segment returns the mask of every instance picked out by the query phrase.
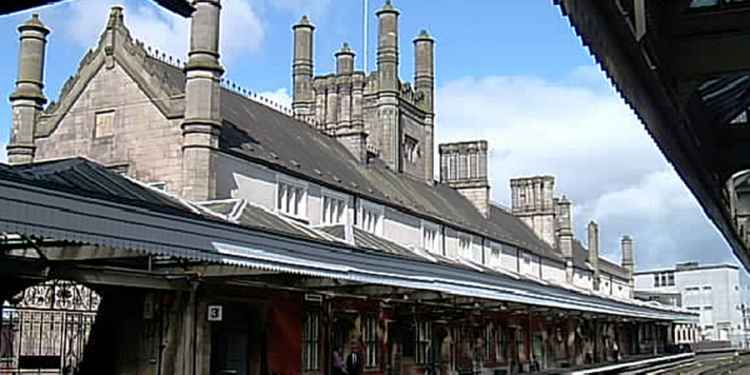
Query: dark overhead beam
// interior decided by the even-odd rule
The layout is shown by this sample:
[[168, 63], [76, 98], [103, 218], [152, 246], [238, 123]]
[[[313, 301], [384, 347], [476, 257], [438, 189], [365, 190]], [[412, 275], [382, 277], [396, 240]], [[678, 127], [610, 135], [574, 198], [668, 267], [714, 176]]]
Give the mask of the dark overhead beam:
[[158, 267], [158, 271], [176, 275], [185, 274], [190, 274], [195, 275], [200, 278], [236, 278], [276, 275], [280, 275], [280, 273], [271, 271], [260, 270], [251, 268], [225, 265], [211, 264], [204, 264], [202, 265], [191, 265], [183, 267], [179, 266], [162, 267]]
[[[704, 35], [674, 38], [670, 42], [669, 58], [675, 75], [681, 79], [686, 80], [706, 79], [728, 74], [746, 72], [750, 71], [750, 51], [747, 47], [750, 43], [750, 33], [742, 33], [740, 34]], [[750, 22], [750, 17], [747, 22]]]
[[750, 149], [750, 127], [741, 125], [737, 126], [733, 125], [723, 126], [719, 132], [720, 136], [720, 163], [719, 167], [721, 174], [721, 179], [725, 182], [734, 174], [740, 171], [750, 169], [750, 155], [748, 155], [748, 149]]
[[64, 279], [90, 285], [113, 286], [168, 290], [185, 290], [189, 289], [188, 277], [177, 277], [170, 279], [165, 276], [147, 271], [97, 266], [73, 265], [67, 264], [63, 265], [37, 260], [22, 259], [7, 257], [0, 257], [0, 274], [21, 279], [36, 280]]
[[147, 257], [143, 253], [119, 249], [110, 248], [85, 245], [79, 246], [43, 246], [41, 250], [49, 261], [79, 261], [96, 260]]
[[[5, 0], [0, 5], [0, 15], [6, 15], [62, 2], [67, 0]], [[190, 17], [194, 9], [188, 0], [153, 0], [154, 2], [172, 12], [184, 17]]]
[[747, 22], [750, 17], [750, 7], [746, 6], [740, 8], [724, 9], [716, 9], [708, 11], [693, 11], [685, 12], [682, 7], [671, 4], [665, 4], [665, 6], [672, 6], [669, 12], [660, 19], [660, 23], [663, 22], [668, 23], [671, 35], [679, 37], [702, 35], [716, 35], [730, 33], [750, 33], [750, 23]]

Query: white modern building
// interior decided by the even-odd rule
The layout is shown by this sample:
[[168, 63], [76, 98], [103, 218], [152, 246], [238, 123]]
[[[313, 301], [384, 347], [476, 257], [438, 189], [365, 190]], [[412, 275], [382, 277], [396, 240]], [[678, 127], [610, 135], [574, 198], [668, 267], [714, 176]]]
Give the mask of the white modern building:
[[738, 266], [729, 264], [701, 265], [695, 262], [677, 264], [674, 268], [634, 272], [635, 295], [639, 298], [658, 301], [662, 303], [666, 301], [700, 314], [700, 337], [704, 340], [729, 340], [736, 346], [747, 346], [750, 329], [748, 318], [748, 291], [749, 285], [747, 273], [740, 270]]

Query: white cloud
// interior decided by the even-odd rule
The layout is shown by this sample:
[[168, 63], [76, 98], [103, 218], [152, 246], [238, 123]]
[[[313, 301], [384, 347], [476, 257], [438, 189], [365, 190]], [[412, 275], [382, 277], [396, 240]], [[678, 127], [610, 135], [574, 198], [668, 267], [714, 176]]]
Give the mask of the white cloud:
[[[513, 177], [549, 174], [556, 176], [556, 191], [572, 199], [576, 205], [574, 213], [577, 237], [585, 241], [585, 226], [593, 218], [601, 225], [603, 255], [619, 260], [619, 237], [626, 233], [632, 235], [638, 245], [638, 267], [662, 265], [684, 260], [725, 261], [731, 258], [730, 252], [685, 186], [663, 157], [633, 113], [612, 90], [607, 87], [602, 74], [597, 68], [581, 67], [556, 83], [533, 77], [506, 76], [470, 77], [445, 83], [438, 88], [436, 133], [439, 142], [476, 139], [487, 139], [490, 144], [490, 171], [493, 199], [509, 206], [509, 179]], [[687, 236], [684, 228], [691, 228]]]
[[6, 147], [8, 145], [4, 142], [0, 141], [0, 162], [7, 162], [7, 154]]
[[268, 91], [260, 92], [259, 95], [268, 99], [287, 108], [291, 108], [292, 102], [292, 98], [289, 94], [287, 88], [280, 88], [274, 91]]
[[315, 19], [321, 19], [328, 9], [331, 3], [331, 0], [271, 0], [270, 3], [277, 8], [291, 12], [297, 17], [303, 15], [307, 15]]
[[[189, 19], [183, 18], [155, 5], [151, 2], [127, 1], [125, 5], [125, 23], [133, 35], [147, 44], [176, 58], [185, 59], [189, 45], [189, 36], [190, 24]], [[224, 2], [221, 14], [221, 53], [223, 63], [230, 63], [246, 52], [255, 52], [260, 49], [265, 37], [265, 29], [254, 8], [248, 0], [234, 0]], [[51, 15], [62, 18], [60, 23], [66, 34], [78, 44], [84, 47], [93, 47], [106, 24], [110, 7], [123, 2], [114, 0], [81, 0], [67, 3], [60, 7], [50, 8]]]

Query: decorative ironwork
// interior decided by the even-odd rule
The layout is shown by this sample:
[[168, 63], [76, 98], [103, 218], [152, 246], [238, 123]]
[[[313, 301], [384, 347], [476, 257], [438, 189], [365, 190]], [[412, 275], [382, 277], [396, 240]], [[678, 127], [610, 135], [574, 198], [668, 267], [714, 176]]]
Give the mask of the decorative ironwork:
[[51, 280], [44, 283], [29, 287], [11, 299], [11, 307], [19, 309], [42, 309], [87, 312], [97, 312], [101, 299], [97, 293], [83, 285], [63, 280]]
[[2, 323], [0, 327], [0, 375], [22, 373], [45, 374], [73, 374], [77, 372], [102, 298], [94, 291], [82, 285], [68, 281], [58, 280], [51, 280], [28, 288], [3, 304], [2, 313]]

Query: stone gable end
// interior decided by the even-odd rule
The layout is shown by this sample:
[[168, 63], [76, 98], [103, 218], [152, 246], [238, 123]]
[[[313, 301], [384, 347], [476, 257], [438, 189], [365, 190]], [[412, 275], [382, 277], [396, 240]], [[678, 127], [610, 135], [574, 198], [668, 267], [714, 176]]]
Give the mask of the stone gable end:
[[165, 182], [169, 191], [180, 192], [181, 186], [182, 139], [179, 119], [168, 120], [151, 101], [159, 98], [149, 98], [146, 94], [118, 62], [111, 68], [102, 65], [49, 136], [36, 139], [37, 161], [79, 156], [83, 156], [108, 166], [117, 167], [138, 180], [149, 182]]

